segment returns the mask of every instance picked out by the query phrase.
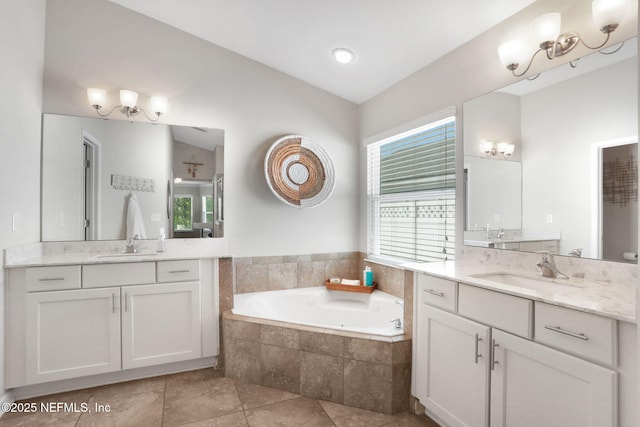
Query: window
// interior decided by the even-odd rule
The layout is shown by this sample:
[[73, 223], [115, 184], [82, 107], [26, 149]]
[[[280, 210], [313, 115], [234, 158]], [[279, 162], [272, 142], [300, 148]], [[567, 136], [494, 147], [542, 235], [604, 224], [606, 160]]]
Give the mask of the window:
[[451, 116], [412, 130], [367, 145], [368, 229], [368, 253], [374, 256], [399, 258], [424, 262], [454, 259], [455, 248], [455, 117]]
[[213, 223], [213, 196], [202, 196], [202, 216], [203, 222], [211, 224]]
[[192, 228], [193, 211], [192, 208], [193, 204], [191, 195], [175, 195], [173, 203], [173, 227], [174, 231], [183, 231], [187, 230], [191, 232]]

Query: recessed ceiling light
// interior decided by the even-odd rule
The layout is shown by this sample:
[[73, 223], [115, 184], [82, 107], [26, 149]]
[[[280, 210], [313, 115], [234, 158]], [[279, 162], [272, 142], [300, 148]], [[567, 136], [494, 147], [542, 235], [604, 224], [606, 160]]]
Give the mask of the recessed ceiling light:
[[342, 64], [347, 64], [353, 61], [355, 55], [351, 50], [344, 48], [337, 48], [332, 51], [334, 57], [336, 61]]

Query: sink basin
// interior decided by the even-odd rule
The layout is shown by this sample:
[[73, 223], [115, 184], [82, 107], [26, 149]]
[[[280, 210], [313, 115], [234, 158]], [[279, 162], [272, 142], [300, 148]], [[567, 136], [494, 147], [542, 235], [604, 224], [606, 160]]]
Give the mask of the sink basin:
[[141, 252], [131, 253], [121, 252], [123, 253], [105, 254], [97, 255], [96, 258], [121, 258], [138, 257], [142, 257], [155, 256], [158, 254], [155, 252]]
[[535, 290], [541, 290], [558, 289], [558, 287], [570, 287], [583, 288], [585, 286], [570, 279], [558, 279], [532, 275], [530, 276], [504, 272], [494, 272], [490, 273], [472, 274], [471, 277], [497, 283], [515, 286]]

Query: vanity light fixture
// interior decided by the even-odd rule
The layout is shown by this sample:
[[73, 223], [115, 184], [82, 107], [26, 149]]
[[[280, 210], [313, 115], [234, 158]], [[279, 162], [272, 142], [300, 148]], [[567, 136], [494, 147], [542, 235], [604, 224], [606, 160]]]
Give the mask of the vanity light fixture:
[[98, 116], [103, 117], [109, 116], [114, 110], [118, 109], [123, 114], [128, 117], [132, 117], [142, 113], [150, 122], [157, 122], [160, 117], [167, 112], [168, 101], [166, 97], [154, 96], [150, 97], [151, 108], [155, 117], [150, 117], [142, 108], [137, 105], [138, 97], [138, 93], [130, 90], [120, 90], [120, 105], [114, 107], [106, 114], [100, 112], [106, 101], [106, 91], [98, 88], [87, 88], [87, 94], [90, 104], [95, 110]]
[[497, 143], [492, 141], [482, 141], [481, 145], [481, 149], [485, 154], [486, 158], [493, 158], [506, 159], [510, 158], [513, 154], [515, 150], [515, 145], [507, 142], [501, 142]]
[[516, 69], [527, 60], [526, 42], [522, 40], [514, 40], [506, 42], [499, 46], [498, 50], [501, 62], [516, 77], [522, 76], [528, 72], [535, 58], [543, 50], [549, 60], [562, 56], [570, 52], [580, 43], [589, 49], [596, 50], [600, 49], [609, 41], [611, 33], [617, 29], [628, 11], [628, 0], [592, 0], [592, 14], [595, 25], [606, 36], [604, 41], [599, 45], [591, 46], [584, 41], [578, 33], [574, 32], [560, 33], [561, 23], [561, 13], [549, 13], [539, 16], [530, 23], [530, 36], [533, 43], [540, 48], [528, 58], [528, 64], [523, 72], [516, 74]]
[[345, 64], [351, 63], [355, 57], [355, 55], [351, 50], [344, 48], [337, 48], [332, 51], [334, 58], [338, 63]]

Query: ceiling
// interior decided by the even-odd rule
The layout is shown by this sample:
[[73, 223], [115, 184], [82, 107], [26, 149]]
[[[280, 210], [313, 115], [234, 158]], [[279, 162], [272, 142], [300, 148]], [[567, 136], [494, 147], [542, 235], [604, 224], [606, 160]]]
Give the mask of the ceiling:
[[[259, 62], [355, 103], [359, 105], [534, 2], [533, 0], [243, 0], [109, 0]], [[339, 47], [345, 47], [355, 52], [355, 60], [351, 64], [342, 65], [334, 61], [330, 51]]]

